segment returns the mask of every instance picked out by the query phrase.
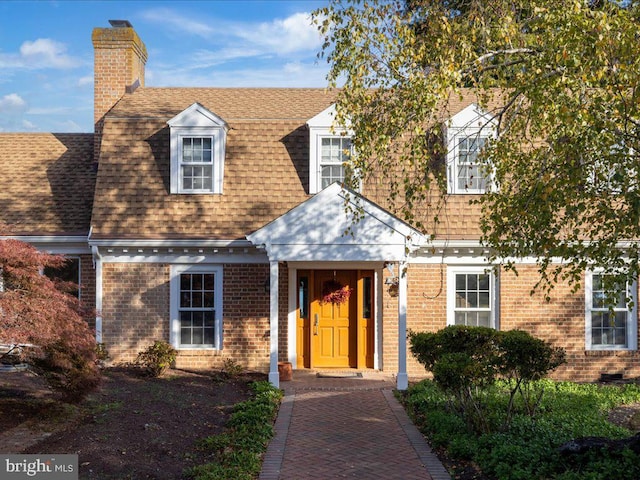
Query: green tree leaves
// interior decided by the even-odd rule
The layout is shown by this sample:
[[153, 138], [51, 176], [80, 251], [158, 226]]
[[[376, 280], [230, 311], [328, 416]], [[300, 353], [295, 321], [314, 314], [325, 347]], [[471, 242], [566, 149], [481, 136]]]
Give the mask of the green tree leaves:
[[326, 40], [321, 55], [329, 62], [329, 85], [342, 85], [337, 102], [338, 121], [353, 129], [356, 168], [365, 181], [365, 191], [384, 191], [390, 207], [430, 235], [439, 231], [438, 222], [446, 221], [446, 169], [436, 159], [446, 158], [447, 144], [431, 140], [440, 137], [461, 98], [471, 99], [497, 120], [498, 137], [480, 158], [493, 173], [497, 189], [475, 199], [482, 211], [482, 242], [492, 247], [493, 260], [527, 256], [539, 259], [542, 286], [548, 287], [560, 279], [579, 280], [586, 265], [603, 265], [608, 271], [631, 277], [638, 276], [637, 240], [640, 236], [640, 108], [638, 84], [640, 77], [640, 7], [637, 2], [521, 0], [455, 1], [416, 0], [398, 1], [371, 1], [333, 2], [313, 15]]

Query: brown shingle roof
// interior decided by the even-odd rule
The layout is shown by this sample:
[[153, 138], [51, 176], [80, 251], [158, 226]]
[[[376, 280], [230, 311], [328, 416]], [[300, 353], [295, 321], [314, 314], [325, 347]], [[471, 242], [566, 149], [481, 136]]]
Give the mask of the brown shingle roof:
[[[130, 95], [125, 95], [106, 117], [101, 152], [92, 225], [94, 238], [201, 238], [230, 240], [239, 239], [287, 211], [307, 198], [309, 141], [305, 122], [333, 103], [335, 95], [322, 89], [216, 89], [184, 88], [142, 88]], [[169, 195], [170, 172], [169, 129], [166, 122], [196, 101], [229, 123], [222, 195]]]
[[95, 181], [95, 171], [93, 163], [93, 134], [8, 133], [0, 133], [0, 177], [4, 181], [0, 190], [0, 222], [10, 225], [10, 234], [21, 235], [86, 235], [89, 231]]

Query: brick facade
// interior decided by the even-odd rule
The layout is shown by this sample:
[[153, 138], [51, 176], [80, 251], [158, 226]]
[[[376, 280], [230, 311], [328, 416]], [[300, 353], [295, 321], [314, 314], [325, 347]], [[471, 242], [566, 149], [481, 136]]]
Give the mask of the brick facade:
[[[531, 296], [532, 289], [539, 278], [536, 265], [519, 265], [517, 274], [502, 271], [499, 276], [499, 326], [501, 330], [521, 329], [556, 346], [564, 348], [567, 356], [567, 363], [553, 372], [552, 377], [561, 380], [584, 381], [596, 381], [603, 374], [623, 374], [625, 378], [640, 377], [640, 356], [637, 351], [585, 351], [585, 302], [584, 281], [581, 289], [574, 293], [568, 284], [558, 284], [551, 293], [551, 300], [547, 303], [539, 292]], [[409, 268], [407, 318], [407, 329], [417, 331], [436, 331], [447, 325], [447, 284], [446, 265], [411, 264]], [[392, 338], [397, 331], [397, 306], [385, 293], [384, 338]], [[394, 345], [384, 345], [385, 368], [397, 369], [397, 350]], [[408, 353], [408, 375], [425, 375], [425, 369]]]
[[[150, 263], [104, 263], [103, 268], [103, 340], [114, 363], [133, 362], [137, 354], [157, 340], [169, 341], [170, 295], [170, 265]], [[264, 286], [269, 277], [269, 265], [251, 264], [225, 264], [223, 268], [223, 350], [180, 350], [176, 364], [177, 368], [194, 369], [220, 368], [228, 358], [249, 369], [263, 371], [268, 370], [269, 354], [269, 295]], [[286, 278], [282, 288], [286, 299]], [[286, 310], [281, 313], [286, 319]], [[286, 342], [285, 331], [282, 340]]]

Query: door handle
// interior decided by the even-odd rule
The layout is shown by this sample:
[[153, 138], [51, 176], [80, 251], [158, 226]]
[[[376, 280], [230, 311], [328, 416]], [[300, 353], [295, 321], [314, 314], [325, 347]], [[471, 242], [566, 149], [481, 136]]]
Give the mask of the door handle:
[[314, 316], [314, 335], [318, 336], [318, 326], [319, 324], [318, 315], [317, 312]]

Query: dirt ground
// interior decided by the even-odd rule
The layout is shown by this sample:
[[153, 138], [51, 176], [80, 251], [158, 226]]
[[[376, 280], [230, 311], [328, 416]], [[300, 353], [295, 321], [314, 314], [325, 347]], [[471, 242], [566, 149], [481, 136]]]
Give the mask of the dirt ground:
[[228, 380], [218, 374], [206, 375], [172, 369], [159, 378], [144, 377], [133, 368], [111, 368], [105, 370], [101, 387], [78, 406], [71, 406], [59, 403], [38, 377], [26, 372], [0, 373], [0, 453], [78, 453], [81, 479], [182, 479], [184, 469], [207, 461], [197, 449], [197, 440], [221, 432], [234, 405], [250, 397], [249, 382], [266, 379], [263, 374], [245, 374]]
[[[40, 378], [28, 372], [0, 373], [0, 453], [78, 453], [81, 479], [118, 480], [159, 479], [181, 479], [185, 468], [207, 461], [197, 449], [197, 440], [221, 432], [234, 405], [250, 396], [249, 382], [267, 379], [264, 374], [246, 374], [233, 379], [225, 379], [218, 373], [206, 374], [171, 370], [159, 378], [147, 378], [134, 368], [110, 368], [105, 370], [101, 387], [78, 406], [60, 403]], [[457, 480], [487, 480], [472, 463], [449, 460], [441, 450], [438, 455]], [[640, 404], [622, 406], [610, 412], [610, 421], [640, 432]]]

